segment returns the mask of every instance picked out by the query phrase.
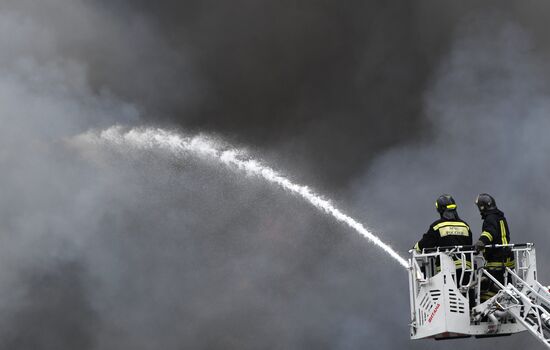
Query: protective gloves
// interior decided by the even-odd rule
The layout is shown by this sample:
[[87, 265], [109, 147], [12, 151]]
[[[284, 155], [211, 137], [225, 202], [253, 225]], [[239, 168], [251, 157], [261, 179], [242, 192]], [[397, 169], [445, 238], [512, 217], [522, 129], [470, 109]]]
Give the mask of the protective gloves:
[[479, 253], [485, 250], [485, 245], [483, 241], [479, 240], [475, 243], [475, 250], [478, 254]]

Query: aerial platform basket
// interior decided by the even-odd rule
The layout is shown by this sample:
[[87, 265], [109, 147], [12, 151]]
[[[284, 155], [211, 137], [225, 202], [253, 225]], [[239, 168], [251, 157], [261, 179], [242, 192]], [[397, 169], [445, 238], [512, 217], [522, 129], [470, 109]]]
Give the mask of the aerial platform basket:
[[[469, 337], [474, 336], [478, 338], [510, 335], [519, 332], [528, 331], [550, 349], [550, 294], [549, 289], [538, 282], [537, 277], [535, 248], [532, 243], [512, 245], [498, 245], [487, 247], [487, 249], [511, 249], [515, 258], [515, 267], [504, 266], [504, 283], [500, 283], [485, 267], [485, 261], [482, 255], [476, 253], [473, 246], [442, 247], [424, 250], [420, 253], [412, 250], [409, 262], [409, 281], [411, 312], [410, 339], [432, 338], [437, 340]], [[481, 282], [492, 282], [495, 295], [482, 303], [480, 296], [482, 291]]]

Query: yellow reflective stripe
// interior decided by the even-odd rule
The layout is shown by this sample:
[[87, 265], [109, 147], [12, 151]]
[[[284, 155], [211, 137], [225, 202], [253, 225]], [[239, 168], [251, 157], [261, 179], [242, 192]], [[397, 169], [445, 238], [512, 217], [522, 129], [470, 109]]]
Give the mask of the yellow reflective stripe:
[[447, 205], [446, 208], [449, 209], [456, 209], [457, 207], [457, 205], [455, 204], [449, 204], [451, 205]]
[[469, 229], [468, 225], [462, 222], [450, 221], [445, 221], [447, 222], [442, 222], [433, 227], [434, 230], [437, 230], [442, 227], [449, 226], [460, 226], [465, 227]]
[[481, 301], [485, 301], [496, 295], [496, 293], [491, 291], [482, 291], [480, 297]]
[[515, 260], [509, 258], [505, 261], [507, 262], [488, 262], [486, 263], [486, 267], [496, 267], [501, 268], [505, 266], [507, 267], [511, 267], [511, 268], [515, 267]]
[[[462, 267], [461, 260], [454, 260], [455, 265], [455, 269], [457, 267]], [[436, 271], [439, 272], [441, 271], [441, 267], [438, 263], [436, 266]], [[470, 261], [466, 261], [465, 265], [469, 268], [472, 266]]]
[[[461, 260], [455, 260], [454, 262], [456, 267], [461, 266], [462, 266], [462, 264]], [[470, 261], [466, 261], [465, 264], [468, 268], [472, 268], [470, 267], [472, 266]]]
[[422, 251], [421, 250], [419, 247], [419, 242], [417, 242], [414, 247], [414, 249], [418, 252]]
[[504, 224], [504, 220], [500, 220], [500, 225], [502, 240], [502, 244], [508, 244], [508, 242], [506, 236], [506, 229]]
[[488, 238], [491, 243], [493, 241], [493, 237], [492, 237], [491, 233], [490, 233], [486, 231], [482, 231], [484, 232], [480, 235], [483, 236], [484, 236]]
[[510, 267], [515, 267], [515, 261], [512, 257], [512, 260], [511, 258], [507, 258], [506, 263], [505, 261], [505, 266]]

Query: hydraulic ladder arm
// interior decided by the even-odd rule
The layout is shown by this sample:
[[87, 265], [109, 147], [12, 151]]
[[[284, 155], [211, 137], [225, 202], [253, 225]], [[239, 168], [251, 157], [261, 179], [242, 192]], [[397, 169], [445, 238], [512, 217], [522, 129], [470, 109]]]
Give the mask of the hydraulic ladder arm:
[[543, 287], [538, 281], [531, 281], [531, 285], [522, 279], [510, 268], [505, 268], [514, 283], [508, 283], [505, 287], [489, 273], [483, 269], [482, 273], [500, 287], [500, 291], [494, 296], [482, 304], [474, 308], [474, 312], [475, 316], [478, 320], [484, 317], [488, 317], [498, 327], [499, 320], [508, 317], [513, 317], [516, 321], [520, 323], [535, 337], [550, 350], [550, 294], [547, 288]]

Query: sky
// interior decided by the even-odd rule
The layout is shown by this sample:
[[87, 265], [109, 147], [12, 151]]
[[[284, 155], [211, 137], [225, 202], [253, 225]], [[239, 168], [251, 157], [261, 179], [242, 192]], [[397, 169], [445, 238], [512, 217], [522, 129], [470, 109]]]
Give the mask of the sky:
[[363, 238], [320, 213], [300, 199], [265, 183], [195, 157], [176, 158], [161, 152], [117, 152], [75, 149], [66, 141], [90, 129], [99, 130], [115, 125], [160, 127], [191, 135], [202, 133], [246, 149], [253, 155], [328, 197], [404, 255], [438, 215], [432, 205], [440, 193], [454, 194], [460, 214], [479, 236], [481, 221], [473, 202], [479, 192], [491, 193], [508, 218], [513, 242], [535, 242], [540, 276], [548, 276], [546, 214], [549, 210], [548, 161], [550, 39], [545, 26], [550, 7], [545, 1], [420, 1], [413, 3], [390, 1], [237, 1], [47, 0], [0, 0], [0, 223], [0, 345], [10, 349], [323, 349], [396, 348], [423, 349], [537, 346], [526, 334], [501, 339], [442, 342], [408, 340], [408, 287], [406, 271]]

